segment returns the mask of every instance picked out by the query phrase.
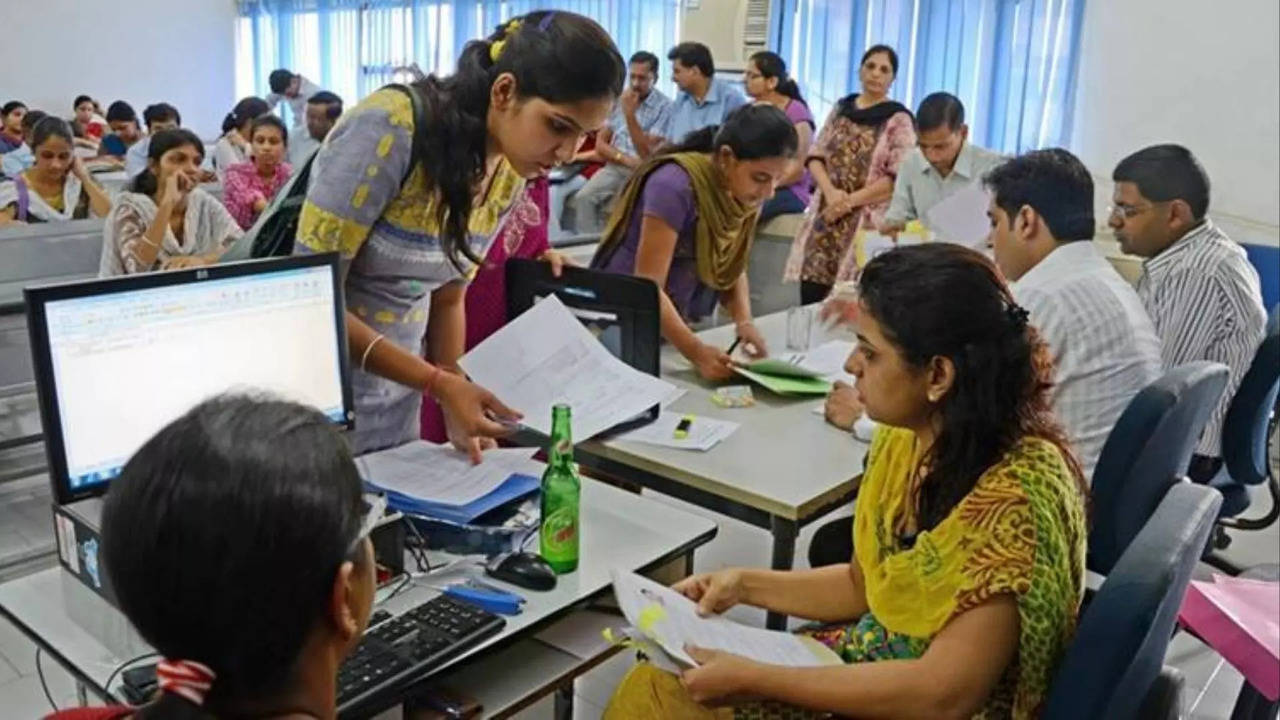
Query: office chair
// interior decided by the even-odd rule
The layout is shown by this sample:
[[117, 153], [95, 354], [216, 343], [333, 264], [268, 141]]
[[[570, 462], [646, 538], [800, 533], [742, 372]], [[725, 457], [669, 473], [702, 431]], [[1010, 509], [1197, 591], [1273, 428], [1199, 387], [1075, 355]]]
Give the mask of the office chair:
[[[1205, 562], [1231, 575], [1239, 575], [1243, 570], [1216, 552], [1227, 549], [1232, 539], [1225, 529], [1246, 530], [1262, 530], [1280, 518], [1280, 480], [1271, 469], [1268, 454], [1268, 438], [1275, 431], [1277, 398], [1280, 387], [1280, 305], [1272, 310], [1266, 334], [1229, 407], [1224, 421], [1222, 437], [1223, 467], [1207, 484], [1223, 494], [1223, 503], [1211, 543], [1211, 549], [1204, 558]], [[1271, 500], [1271, 509], [1260, 518], [1239, 518], [1250, 507], [1249, 485], [1266, 484]]]
[[1100, 575], [1107, 575], [1162, 501], [1169, 489], [1183, 478], [1198, 440], [1227, 383], [1228, 371], [1224, 365], [1201, 361], [1173, 368], [1135, 395], [1117, 421], [1105, 442], [1094, 472], [1091, 490], [1091, 522], [1087, 567]]
[[1182, 677], [1174, 668], [1161, 670], [1177, 617], [1191, 577], [1217, 515], [1222, 496], [1206, 487], [1189, 483], [1176, 483], [1166, 491], [1154, 512], [1118, 558], [1087, 609], [1083, 613], [1075, 637], [1057, 669], [1047, 697], [1042, 717], [1046, 720], [1155, 718], [1173, 720], [1179, 717]]

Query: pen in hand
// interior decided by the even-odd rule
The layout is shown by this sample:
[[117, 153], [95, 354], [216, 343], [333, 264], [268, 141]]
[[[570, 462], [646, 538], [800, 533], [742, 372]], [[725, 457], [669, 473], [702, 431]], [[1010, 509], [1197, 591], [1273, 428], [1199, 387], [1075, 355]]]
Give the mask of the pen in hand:
[[732, 355], [737, 348], [738, 348], [742, 341], [742, 337], [737, 337], [731, 345], [726, 352], [727, 355]]

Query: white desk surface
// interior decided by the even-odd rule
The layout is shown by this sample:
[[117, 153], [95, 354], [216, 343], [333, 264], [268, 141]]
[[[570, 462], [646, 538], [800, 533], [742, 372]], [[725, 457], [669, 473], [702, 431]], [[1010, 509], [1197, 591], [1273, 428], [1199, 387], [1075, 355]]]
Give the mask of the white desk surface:
[[[555, 589], [542, 593], [516, 587], [485, 576], [486, 582], [512, 589], [528, 599], [522, 614], [507, 617], [503, 631], [439, 667], [440, 671], [497, 644], [502, 644], [599, 593], [610, 585], [609, 571], [616, 567], [638, 571], [683, 551], [690, 552], [713, 537], [716, 531], [716, 523], [670, 506], [584, 478], [582, 489], [582, 554], [578, 571], [560, 577]], [[150, 652], [149, 646], [139, 637], [121, 613], [59, 566], [0, 584], [0, 610], [27, 633], [41, 638], [63, 664], [70, 664], [100, 687], [122, 663]], [[375, 608], [399, 614], [440, 594], [422, 583], [443, 586], [469, 575], [482, 576], [482, 571], [459, 566], [425, 578]], [[435, 554], [432, 562], [448, 557]], [[112, 689], [119, 689], [118, 673]]]
[[[661, 377], [687, 392], [665, 411], [736, 421], [742, 425], [729, 437], [707, 452], [688, 451], [619, 440], [592, 441], [580, 444], [585, 450], [628, 466], [638, 468], [743, 505], [791, 520], [803, 520], [848, 492], [853, 479], [860, 473], [868, 445], [855, 439], [852, 434], [831, 426], [812, 409], [822, 404], [822, 396], [782, 397], [740, 377], [722, 384], [750, 385], [757, 404], [749, 408], [719, 408], [710, 399], [715, 385], [703, 381], [689, 363], [671, 345], [664, 345], [661, 356]], [[755, 320], [773, 355], [785, 353], [786, 312], [777, 313]], [[734, 339], [734, 326], [724, 326], [698, 333], [707, 343], [727, 349]]]

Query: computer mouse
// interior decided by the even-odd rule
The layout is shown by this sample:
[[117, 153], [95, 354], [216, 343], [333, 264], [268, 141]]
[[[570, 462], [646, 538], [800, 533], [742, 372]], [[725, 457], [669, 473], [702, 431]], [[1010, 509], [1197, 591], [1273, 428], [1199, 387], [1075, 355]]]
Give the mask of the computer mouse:
[[547, 562], [539, 555], [526, 552], [513, 552], [498, 554], [488, 562], [485, 569], [487, 574], [497, 579], [522, 587], [539, 591], [549, 591], [555, 587], [557, 579], [555, 572]]

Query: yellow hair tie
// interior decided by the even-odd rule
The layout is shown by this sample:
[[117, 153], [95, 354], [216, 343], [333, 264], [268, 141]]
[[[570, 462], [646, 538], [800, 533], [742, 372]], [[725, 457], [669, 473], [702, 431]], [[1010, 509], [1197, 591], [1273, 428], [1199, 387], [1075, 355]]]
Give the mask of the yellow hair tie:
[[504, 29], [502, 38], [491, 42], [489, 52], [491, 62], [496, 63], [500, 57], [505, 47], [506, 40], [521, 26], [521, 19], [512, 19]]

